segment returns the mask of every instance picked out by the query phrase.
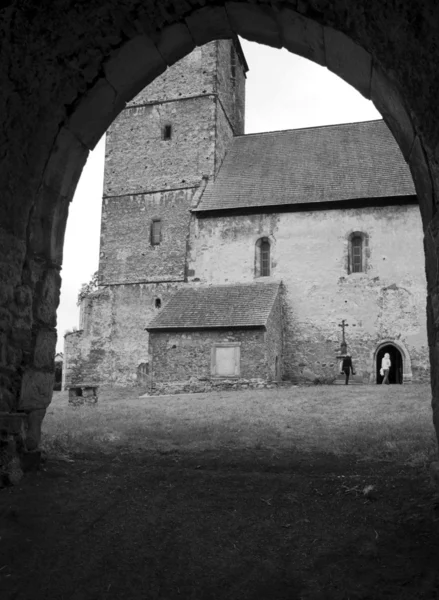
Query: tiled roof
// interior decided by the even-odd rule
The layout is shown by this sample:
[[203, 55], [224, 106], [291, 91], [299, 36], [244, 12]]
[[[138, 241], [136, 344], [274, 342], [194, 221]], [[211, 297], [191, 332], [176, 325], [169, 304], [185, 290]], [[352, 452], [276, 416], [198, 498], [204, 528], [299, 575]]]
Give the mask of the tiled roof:
[[233, 139], [215, 181], [209, 182], [196, 211], [294, 204], [413, 195], [415, 191], [409, 169], [395, 140], [384, 121], [373, 121], [276, 132], [238, 136]]
[[216, 328], [265, 326], [279, 290], [280, 283], [255, 283], [247, 284], [204, 286], [182, 288], [174, 294], [168, 302], [148, 326], [146, 330], [170, 330], [184, 328]]

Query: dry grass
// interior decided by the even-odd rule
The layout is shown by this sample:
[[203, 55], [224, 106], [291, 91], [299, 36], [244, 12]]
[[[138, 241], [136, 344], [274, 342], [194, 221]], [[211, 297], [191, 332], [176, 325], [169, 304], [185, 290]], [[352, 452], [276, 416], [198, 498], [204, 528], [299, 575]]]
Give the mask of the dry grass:
[[429, 386], [351, 386], [346, 388], [339, 386], [294, 387], [289, 389], [247, 391], [144, 398], [139, 398], [133, 390], [103, 390], [97, 406], [75, 408], [68, 406], [66, 392], [56, 392], [44, 423], [44, 441], [46, 450], [68, 452], [93, 451], [113, 451], [117, 449], [193, 452], [230, 449], [267, 450], [273, 453], [296, 449], [301, 452], [321, 452], [339, 455], [355, 455], [367, 459], [399, 459], [414, 465], [426, 463], [435, 451], [436, 445], [432, 423]]

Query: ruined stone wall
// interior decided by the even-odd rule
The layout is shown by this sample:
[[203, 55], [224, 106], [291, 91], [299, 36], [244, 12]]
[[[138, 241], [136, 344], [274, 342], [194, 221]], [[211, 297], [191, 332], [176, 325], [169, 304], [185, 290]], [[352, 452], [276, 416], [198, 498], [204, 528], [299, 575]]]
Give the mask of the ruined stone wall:
[[[332, 210], [200, 219], [193, 223], [189, 266], [192, 274], [189, 280], [197, 278], [203, 283], [227, 283], [253, 281], [255, 277], [255, 243], [262, 236], [271, 240], [271, 277], [284, 283], [284, 305], [283, 372], [285, 378], [301, 377], [306, 367], [322, 380], [330, 380], [337, 372], [338, 365], [335, 356], [340, 343], [340, 332], [338, 325], [344, 317], [348, 321], [347, 339], [359, 372], [367, 379], [374, 379], [373, 352], [382, 339], [400, 341], [409, 351], [414, 381], [424, 378], [427, 361], [427, 344], [425, 320], [425, 296], [426, 290], [421, 223], [418, 206], [412, 205], [340, 210]], [[354, 230], [368, 234], [369, 243], [366, 272], [348, 274], [348, 237]]]
[[[156, 193], [104, 198], [102, 212], [99, 275], [101, 285], [113, 284], [183, 280], [185, 275], [186, 245], [189, 231], [190, 207], [195, 189], [183, 189]], [[161, 244], [153, 245], [151, 239], [151, 228], [153, 219], [161, 219]]]
[[[88, 299], [88, 308], [90, 315], [88, 332], [82, 331], [70, 333], [65, 336], [64, 354], [65, 358], [65, 386], [84, 384], [97, 385], [102, 384], [137, 385], [140, 372], [144, 373], [149, 370], [148, 333], [145, 328], [163, 306], [178, 287], [178, 284], [139, 284], [102, 287]], [[160, 301], [160, 307], [156, 306], [156, 301]]]
[[158, 384], [162, 382], [183, 383], [193, 380], [211, 380], [211, 350], [214, 343], [240, 342], [240, 379], [268, 379], [269, 373], [269, 368], [267, 364], [264, 337], [264, 332], [262, 328], [249, 330], [210, 330], [186, 332], [150, 332], [150, 348], [153, 359], [152, 370], [152, 385]]

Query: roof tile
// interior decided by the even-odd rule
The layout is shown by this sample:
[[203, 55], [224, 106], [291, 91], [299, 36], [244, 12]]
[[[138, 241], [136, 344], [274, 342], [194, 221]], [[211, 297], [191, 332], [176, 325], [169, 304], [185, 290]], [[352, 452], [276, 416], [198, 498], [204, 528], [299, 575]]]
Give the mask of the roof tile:
[[176, 292], [169, 301], [147, 327], [147, 331], [180, 329], [189, 328], [215, 328], [265, 326], [279, 291], [280, 282], [261, 283], [200, 286], [185, 287]]
[[215, 181], [210, 181], [195, 211], [222, 210], [245, 207], [266, 207], [278, 205], [413, 195], [415, 191], [410, 172], [397, 144], [383, 120], [239, 136], [233, 139]]

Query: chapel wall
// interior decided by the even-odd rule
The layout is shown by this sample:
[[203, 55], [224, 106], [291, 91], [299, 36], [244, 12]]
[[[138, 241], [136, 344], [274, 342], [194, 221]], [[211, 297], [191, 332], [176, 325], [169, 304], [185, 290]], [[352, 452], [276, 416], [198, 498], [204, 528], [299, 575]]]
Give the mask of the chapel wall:
[[[414, 382], [428, 378], [428, 349], [426, 329], [426, 288], [421, 221], [418, 207], [414, 205], [354, 209], [313, 211], [200, 219], [193, 226], [193, 237], [189, 258], [190, 272], [203, 283], [233, 283], [254, 281], [255, 242], [261, 237], [268, 237], [271, 242], [272, 265], [271, 278], [284, 283], [283, 319], [284, 325], [283, 352], [283, 370], [285, 378], [292, 379], [303, 376], [306, 368], [323, 381], [329, 380], [338, 371], [338, 362], [335, 358], [341, 339], [338, 325], [343, 318], [348, 321], [347, 340], [359, 370], [366, 379], [374, 380], [373, 352], [382, 339], [401, 341], [410, 354]], [[366, 273], [348, 273], [348, 235], [356, 231], [367, 233], [369, 243]]]
[[228, 343], [235, 342], [240, 343], [240, 379], [268, 379], [269, 369], [267, 364], [264, 340], [264, 329], [260, 329], [238, 330], [212, 330], [183, 332], [150, 332], [150, 347], [153, 358], [152, 373], [152, 384], [167, 382], [172, 383], [177, 382], [182, 383], [191, 380], [211, 380], [211, 356], [212, 346], [217, 343]]
[[283, 290], [281, 285], [280, 291], [273, 305], [273, 307], [267, 322], [265, 337], [266, 355], [268, 374], [268, 380], [276, 380], [281, 378], [283, 357], [283, 339], [282, 302]]

